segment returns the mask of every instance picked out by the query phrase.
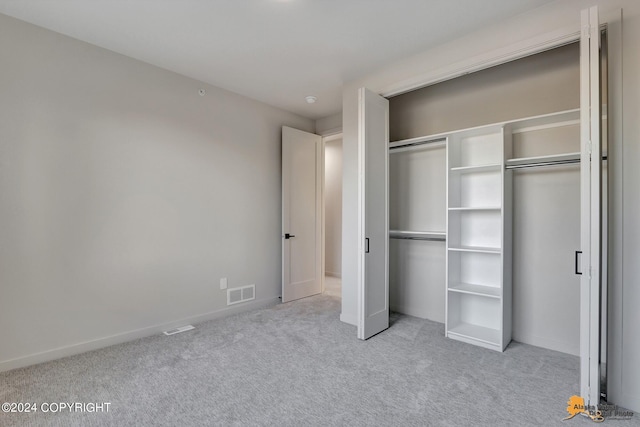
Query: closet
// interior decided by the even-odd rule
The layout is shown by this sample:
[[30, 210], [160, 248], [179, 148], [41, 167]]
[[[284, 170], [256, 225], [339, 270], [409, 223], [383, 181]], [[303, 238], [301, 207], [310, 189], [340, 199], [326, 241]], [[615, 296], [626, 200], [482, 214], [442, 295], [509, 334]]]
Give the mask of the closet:
[[[597, 6], [581, 12], [580, 30], [529, 48], [530, 56], [518, 56], [522, 51], [512, 50], [510, 63], [493, 57], [491, 68], [478, 59], [476, 67], [470, 66], [425, 78], [422, 89], [388, 91], [387, 99], [365, 88], [359, 88], [357, 105], [358, 215], [357, 316], [358, 338], [366, 339], [388, 328], [388, 310], [423, 312], [423, 317], [445, 323], [446, 336], [502, 352], [512, 339], [580, 355], [581, 394], [586, 402], [599, 403], [605, 351], [606, 304], [600, 304], [606, 293], [606, 202], [603, 198], [607, 167], [602, 150], [606, 126], [606, 50], [606, 27], [599, 23]], [[444, 149], [445, 171], [438, 177], [430, 177], [417, 166], [437, 156], [424, 153]], [[442, 299], [445, 311], [429, 310], [420, 294]], [[445, 188], [445, 198], [428, 198], [435, 190], [429, 179], [434, 178]], [[437, 217], [419, 218], [417, 212], [444, 211], [444, 225]], [[567, 63], [567, 67], [555, 67], [551, 58]], [[394, 199], [408, 202], [395, 206], [388, 202]], [[379, 221], [387, 210], [391, 222]], [[426, 207], [430, 204], [443, 206], [442, 210]], [[378, 233], [386, 229], [386, 242]], [[527, 177], [525, 170], [538, 171]], [[381, 265], [389, 265], [390, 276]], [[410, 177], [424, 177], [412, 183]]]
[[390, 99], [390, 180], [389, 184], [390, 236], [390, 305], [393, 310], [444, 323], [448, 337], [502, 351], [511, 339], [573, 354], [579, 355], [579, 279], [574, 270], [574, 255], [580, 244], [580, 208], [579, 47], [576, 43], [402, 95]]

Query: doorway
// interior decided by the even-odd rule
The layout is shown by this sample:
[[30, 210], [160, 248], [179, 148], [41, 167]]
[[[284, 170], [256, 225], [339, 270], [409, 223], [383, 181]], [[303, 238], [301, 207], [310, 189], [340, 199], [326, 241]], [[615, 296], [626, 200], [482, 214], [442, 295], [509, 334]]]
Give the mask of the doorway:
[[342, 294], [342, 169], [342, 133], [324, 137], [324, 239], [324, 295], [341, 298]]
[[283, 303], [320, 294], [342, 299], [342, 163], [342, 133], [338, 132], [323, 136], [284, 126], [282, 130], [282, 298]]

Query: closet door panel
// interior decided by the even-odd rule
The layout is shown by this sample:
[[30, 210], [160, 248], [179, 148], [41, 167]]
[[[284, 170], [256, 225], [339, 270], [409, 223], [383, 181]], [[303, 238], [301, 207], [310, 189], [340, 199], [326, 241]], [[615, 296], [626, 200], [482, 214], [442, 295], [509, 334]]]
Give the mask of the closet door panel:
[[581, 289], [580, 297], [581, 301], [581, 395], [589, 405], [597, 405], [600, 401], [600, 306], [602, 252], [601, 219], [602, 202], [601, 195], [602, 176], [601, 161], [602, 103], [600, 81], [601, 53], [600, 49], [601, 35], [598, 8], [594, 6], [581, 12], [582, 30], [580, 45], [581, 51], [581, 120], [581, 240], [582, 262]]
[[359, 248], [358, 285], [358, 338], [367, 339], [389, 327], [388, 251], [389, 231], [388, 202], [388, 185], [389, 179], [388, 170], [388, 100], [362, 87], [359, 91], [359, 128], [358, 132], [359, 164]]

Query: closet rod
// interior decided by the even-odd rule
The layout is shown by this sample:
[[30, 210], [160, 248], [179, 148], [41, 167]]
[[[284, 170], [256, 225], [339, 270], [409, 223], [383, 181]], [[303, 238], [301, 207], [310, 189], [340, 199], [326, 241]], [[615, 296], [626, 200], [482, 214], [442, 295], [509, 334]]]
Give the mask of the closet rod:
[[388, 236], [392, 239], [416, 240], [433, 241], [446, 241], [446, 237], [442, 236], [443, 237], [423, 237], [411, 236], [393, 235]]
[[[578, 159], [571, 159], [556, 161], [540, 162], [527, 164], [515, 165], [506, 165], [504, 169], [518, 169], [523, 168], [544, 167], [569, 164], [577, 164], [581, 162], [581, 159], [577, 158]], [[607, 155], [603, 155], [601, 160], [606, 160], [608, 159]]]
[[414, 142], [390, 147], [389, 150], [404, 149], [419, 147], [430, 144], [440, 145], [444, 145], [446, 142], [446, 138], [439, 138], [437, 139], [436, 139], [421, 141]]
[[540, 162], [527, 164], [515, 165], [506, 165], [504, 169], [516, 169], [525, 168], [542, 167], [562, 165], [569, 164], [575, 164], [580, 163], [580, 159], [570, 159], [568, 160], [556, 161]]

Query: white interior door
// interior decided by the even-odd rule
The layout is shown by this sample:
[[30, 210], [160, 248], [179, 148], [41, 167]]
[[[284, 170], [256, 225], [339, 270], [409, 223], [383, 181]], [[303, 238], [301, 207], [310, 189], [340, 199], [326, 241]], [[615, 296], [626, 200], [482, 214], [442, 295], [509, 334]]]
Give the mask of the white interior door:
[[388, 328], [389, 324], [388, 250], [389, 229], [388, 221], [388, 100], [362, 87], [359, 91], [359, 128], [358, 132], [359, 164], [359, 231], [358, 288], [358, 338], [366, 339]]
[[600, 306], [602, 249], [601, 248], [601, 188], [602, 178], [601, 159], [602, 155], [601, 142], [600, 46], [601, 37], [597, 6], [582, 11], [581, 18], [582, 29], [581, 38], [581, 194], [581, 269], [580, 318], [581, 395], [588, 405], [598, 405], [600, 400]]
[[320, 136], [288, 127], [282, 127], [282, 279], [282, 301], [286, 302], [318, 294], [322, 291], [321, 251], [322, 247], [322, 213], [321, 209], [322, 173], [322, 142]]

